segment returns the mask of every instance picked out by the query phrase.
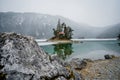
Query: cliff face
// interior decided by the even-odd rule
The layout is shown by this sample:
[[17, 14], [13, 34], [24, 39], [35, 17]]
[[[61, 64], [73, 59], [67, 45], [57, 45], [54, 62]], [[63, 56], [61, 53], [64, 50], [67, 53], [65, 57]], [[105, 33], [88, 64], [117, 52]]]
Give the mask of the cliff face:
[[69, 77], [69, 73], [68, 72], [58, 61], [54, 60], [52, 60], [52, 57], [51, 57], [44, 52], [37, 44], [32, 37], [24, 36], [14, 33], [1, 33], [0, 36], [0, 76], [3, 76], [0, 78], [6, 78], [8, 80], [39, 80], [46, 79], [44, 80], [58, 78], [63, 80], [68, 77]]

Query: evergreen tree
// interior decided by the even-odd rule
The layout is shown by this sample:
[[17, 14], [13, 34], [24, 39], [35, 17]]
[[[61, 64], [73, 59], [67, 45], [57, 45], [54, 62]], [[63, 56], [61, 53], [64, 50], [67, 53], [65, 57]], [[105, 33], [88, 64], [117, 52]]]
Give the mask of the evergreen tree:
[[54, 36], [53, 39], [56, 39], [54, 38], [59, 39], [69, 39], [67, 40], [71, 39], [73, 34], [72, 33], [73, 29], [72, 31], [71, 27], [68, 26], [67, 28], [65, 23], [62, 23], [61, 25], [60, 20], [59, 18], [58, 22], [57, 27], [55, 30], [53, 27], [53, 32]]
[[71, 39], [73, 34], [72, 33], [73, 30], [68, 26], [69, 27], [64, 27], [65, 38], [67, 39]]
[[65, 25], [64, 30], [65, 35], [64, 38], [67, 39], [67, 27]]
[[53, 27], [53, 31], [54, 37], [57, 37], [57, 32]]
[[67, 39], [71, 39], [73, 34], [72, 31], [74, 31], [70, 28], [72, 27], [69, 27], [69, 38]]
[[60, 32], [62, 31], [62, 25], [61, 27], [60, 18], [58, 21], [57, 27], [57, 31]]

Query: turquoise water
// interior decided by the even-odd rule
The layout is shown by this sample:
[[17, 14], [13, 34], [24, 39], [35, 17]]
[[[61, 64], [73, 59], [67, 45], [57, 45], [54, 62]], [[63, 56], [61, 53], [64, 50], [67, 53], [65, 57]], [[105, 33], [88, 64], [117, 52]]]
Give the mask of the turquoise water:
[[86, 42], [78, 43], [73, 43], [59, 44], [47, 45], [43, 45], [41, 46], [45, 51], [46, 52], [51, 55], [52, 54], [56, 54], [61, 58], [65, 60], [71, 60], [73, 58], [81, 58], [81, 59], [85, 58], [94, 59], [92, 60], [99, 59], [104, 59], [104, 55], [107, 54], [112, 54], [118, 56], [120, 56], [120, 42], [118, 41], [84, 41]]

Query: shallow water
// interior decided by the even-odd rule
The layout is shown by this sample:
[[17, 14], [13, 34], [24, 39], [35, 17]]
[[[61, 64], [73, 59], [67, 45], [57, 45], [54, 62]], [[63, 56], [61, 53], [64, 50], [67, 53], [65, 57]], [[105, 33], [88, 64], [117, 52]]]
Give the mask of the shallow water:
[[65, 60], [71, 60], [73, 58], [81, 58], [81, 59], [85, 58], [89, 58], [94, 60], [97, 59], [104, 59], [104, 55], [107, 54], [112, 54], [118, 56], [120, 56], [120, 41], [114, 40], [112, 41], [84, 41], [81, 43], [74, 43], [58, 44], [42, 45], [41, 46], [45, 51], [46, 52], [49, 54], [56, 54], [61, 58]]

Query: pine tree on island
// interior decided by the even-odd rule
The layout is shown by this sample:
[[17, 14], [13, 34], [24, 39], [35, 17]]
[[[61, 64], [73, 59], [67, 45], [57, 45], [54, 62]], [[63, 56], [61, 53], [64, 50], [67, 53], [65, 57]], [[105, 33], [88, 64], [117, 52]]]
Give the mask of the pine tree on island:
[[51, 38], [51, 40], [68, 40], [72, 39], [73, 32], [72, 34], [73, 31], [70, 26], [66, 26], [66, 25], [63, 21], [62, 25], [59, 18], [56, 30], [54, 27], [53, 30], [54, 37]]

